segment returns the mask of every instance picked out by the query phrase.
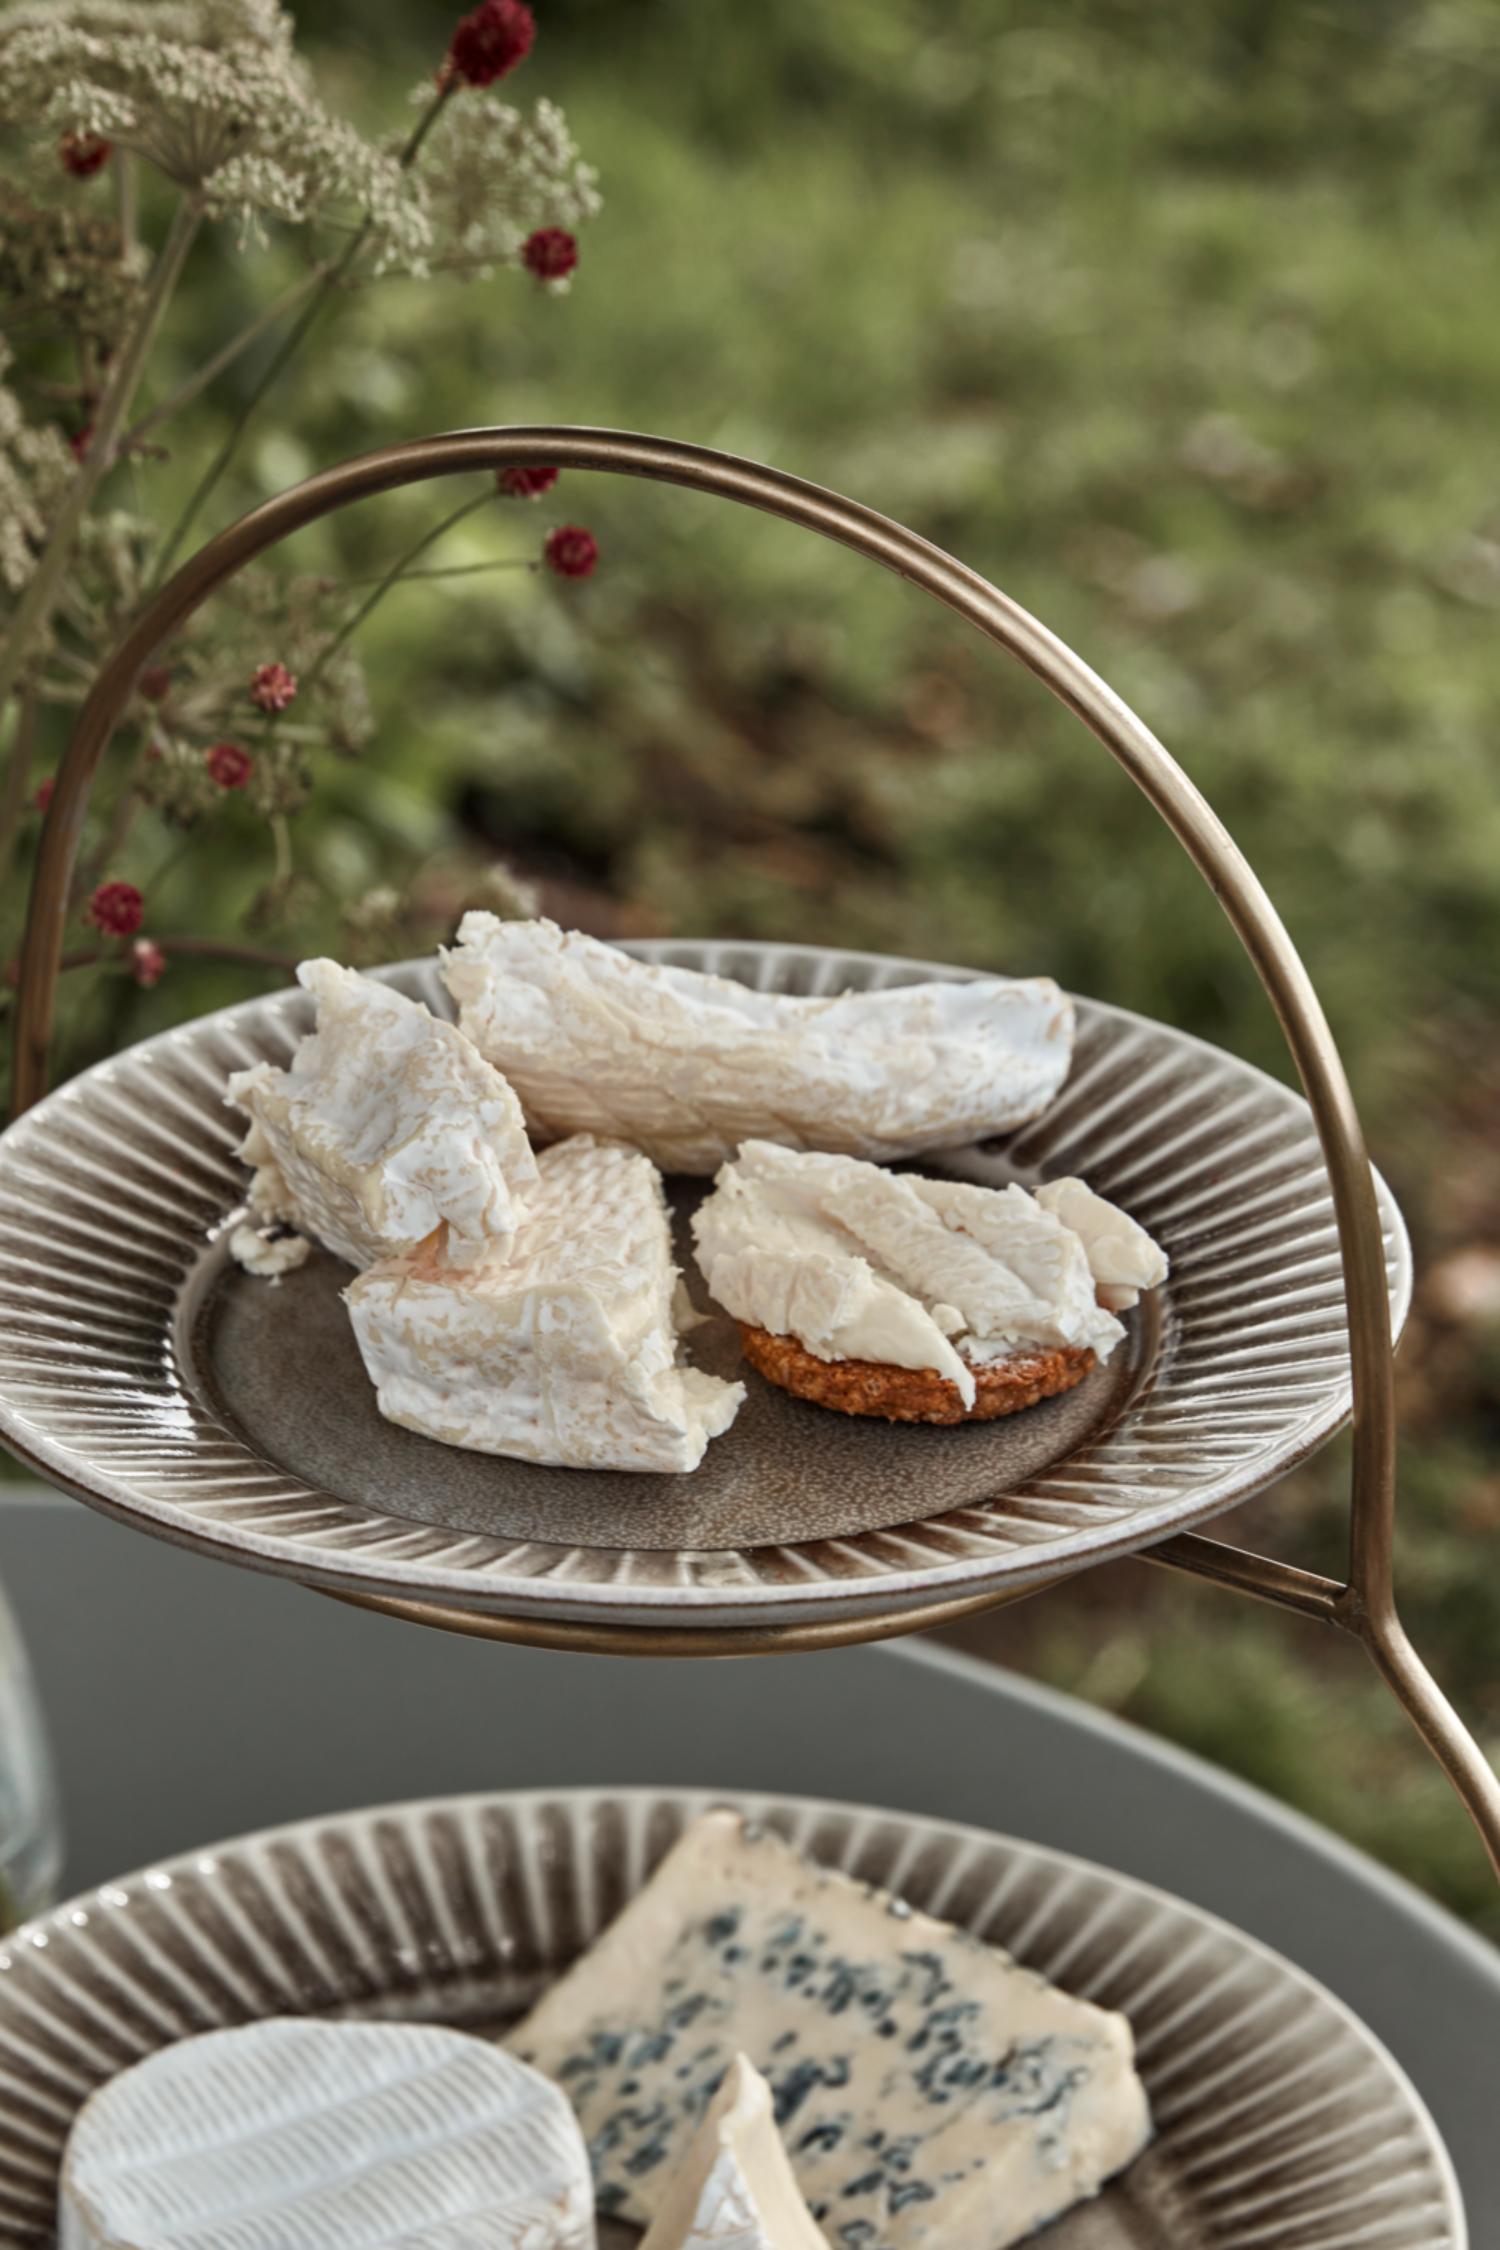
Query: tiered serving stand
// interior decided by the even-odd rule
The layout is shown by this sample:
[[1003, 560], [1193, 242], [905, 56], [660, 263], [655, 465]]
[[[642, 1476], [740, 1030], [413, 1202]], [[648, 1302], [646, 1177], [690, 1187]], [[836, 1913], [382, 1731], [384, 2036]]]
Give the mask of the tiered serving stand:
[[[36, 866], [16, 1012], [16, 1120], [0, 1142], [0, 1437], [55, 1485], [159, 1534], [425, 1625], [560, 1648], [660, 1655], [778, 1653], [913, 1632], [1033, 1591], [1104, 1556], [1130, 1551], [1340, 1628], [1362, 1643], [1458, 1791], [1500, 1871], [1500, 1784], [1403, 1632], [1392, 1585], [1396, 1455], [1392, 1352], [1410, 1281], [1401, 1219], [1370, 1165], [1348, 1083], [1311, 981], [1256, 876], [1189, 778], [1120, 699], [1044, 627], [975, 572], [871, 509], [738, 457], [630, 433], [546, 426], [464, 431], [390, 447], [335, 467], [262, 506], [208, 543], [148, 605], [98, 678], [61, 767]], [[1157, 1229], [1173, 1254], [1173, 1281], [1092, 1388], [989, 1431], [915, 1432], [851, 1425], [788, 1400], [758, 1401], [694, 1479], [582, 1478], [457, 1455], [381, 1425], [360, 1384], [341, 1381], [337, 1271], [314, 1264], [273, 1294], [233, 1273], [220, 1238], [243, 1189], [223, 1080], [258, 1054], [283, 1059], [309, 1020], [300, 993], [282, 992], [148, 1041], [47, 1095], [63, 930], [91, 783], [142, 668], [243, 565], [317, 518], [393, 487], [539, 461], [680, 485], [770, 513], [855, 550], [920, 587], [1034, 672], [1096, 735], [1153, 803], [1220, 900], [1276, 1009], [1306, 1094], [1306, 1105], [1256, 1072], [1160, 1026], [1081, 1002], [1078, 1061], [1059, 1101], [1039, 1125], [949, 1159], [962, 1177], [997, 1179], [1079, 1169]], [[1250, 1496], [1329, 1436], [1353, 1412], [1348, 1576], [1340, 1582], [1204, 1536], [1192, 1527]], [[660, 945], [636, 950], [784, 989], [813, 991], [967, 973], [800, 948]], [[383, 972], [438, 1007], [447, 1005], [430, 963]]]

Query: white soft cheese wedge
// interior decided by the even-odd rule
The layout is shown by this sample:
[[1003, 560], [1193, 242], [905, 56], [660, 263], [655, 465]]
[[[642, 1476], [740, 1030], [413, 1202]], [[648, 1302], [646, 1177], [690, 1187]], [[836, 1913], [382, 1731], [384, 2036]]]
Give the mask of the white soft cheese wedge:
[[63, 2162], [58, 2250], [307, 2250], [592, 2250], [596, 2240], [588, 2162], [577, 2124], [564, 2096], [542, 2076], [485, 2041], [431, 2026], [274, 2019], [180, 2041], [125, 2071], [88, 2099], [73, 2128]]
[[982, 1942], [802, 1858], [777, 1838], [721, 1811], [696, 1822], [615, 1922], [512, 2035], [513, 2048], [563, 2086], [579, 2115], [594, 2168], [599, 2212], [649, 2224], [665, 2209], [672, 2178], [725, 2071], [742, 2052], [768, 2080], [782, 2137], [805, 2202], [835, 2250], [1004, 2250], [1099, 2188], [1143, 2148], [1151, 2126], [1127, 2020], [1065, 1994]]
[[229, 1098], [249, 1113], [253, 1122], [240, 1154], [256, 1169], [249, 1199], [253, 1219], [287, 1221], [357, 1267], [412, 1249], [439, 1226], [446, 1226], [447, 1258], [455, 1265], [470, 1265], [495, 1248], [508, 1249], [537, 1175], [519, 1102], [503, 1078], [452, 1025], [385, 985], [324, 959], [302, 963], [297, 976], [317, 1004], [317, 1029], [299, 1047], [288, 1070], [263, 1062], [229, 1079]]
[[641, 2250], [827, 2250], [826, 2239], [807, 2210], [775, 2123], [770, 2088], [742, 2053], [731, 2064], [703, 2122], [671, 2178]]
[[1168, 1257], [1143, 1227], [1076, 1177], [1068, 1177], [1041, 1184], [1035, 1191], [1036, 1200], [1082, 1240], [1100, 1303], [1115, 1313], [1134, 1307], [1142, 1291], [1158, 1286], [1167, 1277]]
[[1000, 1189], [893, 1173], [858, 1159], [790, 1150], [752, 1140], [721, 1173], [693, 1221], [698, 1264], [713, 1297], [736, 1319], [773, 1334], [794, 1337], [816, 1356], [934, 1370], [955, 1384], [967, 1405], [976, 1396], [972, 1368], [1029, 1345], [1086, 1347], [1104, 1361], [1124, 1332], [1118, 1318], [1100, 1306], [1084, 1242], [1019, 1184]]
[[582, 1130], [619, 1135], [644, 1150], [667, 1172], [710, 1173], [749, 1137], [888, 1160], [1008, 1129], [1038, 1115], [1060, 1088], [1072, 1058], [1073, 1004], [1050, 979], [935, 982], [821, 999], [770, 993], [684, 968], [642, 964], [604, 943], [546, 922], [506, 922], [476, 911], [465, 916], [443, 970], [464, 1030], [516, 1087], [533, 1130], [545, 1138]]
[[662, 1472], [690, 1471], [734, 1418], [745, 1391], [682, 1362], [674, 1314], [677, 1278], [661, 1178], [647, 1157], [583, 1134], [543, 1150], [526, 1222], [512, 1252], [460, 1273], [425, 1252], [370, 1268], [345, 1293], [359, 1346], [385, 1417], [446, 1443], [552, 1465]]

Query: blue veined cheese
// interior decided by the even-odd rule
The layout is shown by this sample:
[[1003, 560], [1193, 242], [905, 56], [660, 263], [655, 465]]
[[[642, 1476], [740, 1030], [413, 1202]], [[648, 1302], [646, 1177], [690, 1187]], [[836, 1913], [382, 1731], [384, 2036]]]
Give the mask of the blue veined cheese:
[[345, 1292], [356, 1337], [385, 1418], [452, 1445], [553, 1465], [672, 1473], [696, 1468], [710, 1439], [730, 1426], [745, 1389], [689, 1366], [681, 1355], [676, 1318], [677, 1276], [661, 1179], [649, 1159], [621, 1145], [580, 1134], [543, 1151], [526, 1222], [509, 1254], [457, 1272], [427, 1251], [372, 1267]]
[[546, 2079], [487, 2041], [431, 2026], [273, 2019], [179, 2041], [126, 2070], [89, 2097], [72, 2129], [63, 2162], [57, 2250], [401, 2250], [595, 2250], [592, 2186], [579, 2128], [566, 2100]]
[[358, 1268], [413, 1249], [441, 1226], [448, 1262], [461, 1268], [511, 1244], [537, 1174], [517, 1096], [458, 1030], [392, 988], [326, 959], [303, 962], [297, 977], [317, 1003], [317, 1026], [284, 1070], [264, 1061], [231, 1077], [227, 1093], [253, 1120], [240, 1154], [256, 1170], [248, 1200], [253, 1221], [285, 1221]]
[[665, 2196], [640, 2250], [826, 2250], [825, 2239], [805, 2206], [775, 2123], [770, 2088], [743, 2053], [735, 2056], [697, 2133], [667, 2185]]
[[[697, 1260], [713, 1297], [736, 1319], [770, 1334], [793, 1336], [811, 1353], [828, 1361], [848, 1360], [933, 1370], [957, 1386], [965, 1405], [973, 1405], [975, 1369], [1032, 1346], [1090, 1349], [1103, 1361], [1125, 1334], [1120, 1321], [1101, 1302], [1087, 1241], [1067, 1213], [1087, 1199], [1086, 1223], [1099, 1243], [1124, 1243], [1126, 1230], [1152, 1255], [1151, 1275], [1164, 1277], [1166, 1260], [1140, 1228], [1078, 1182], [1062, 1183], [1077, 1193], [1061, 1213], [1017, 1183], [997, 1188], [911, 1174], [896, 1174], [852, 1157], [793, 1150], [749, 1140], [721, 1171], [693, 1221]], [[1145, 1270], [1138, 1246], [1120, 1270]]]
[[749, 1138], [889, 1160], [1011, 1129], [1040, 1114], [1061, 1087], [1071, 1063], [1073, 1004], [1050, 978], [936, 981], [817, 997], [763, 991], [684, 967], [641, 963], [605, 943], [546, 921], [506, 921], [471, 911], [443, 968], [464, 1031], [515, 1086], [533, 1129], [545, 1139], [583, 1130], [620, 1136], [646, 1152], [667, 1172], [709, 1174]]
[[835, 2250], [1003, 2250], [1095, 2192], [1145, 2146], [1151, 2126], [1127, 2020], [1059, 1991], [1000, 1952], [887, 1896], [806, 1861], [780, 1840], [723, 1811], [697, 1821], [611, 1927], [512, 2034], [513, 2049], [558, 2082], [574, 2104], [590, 2150], [600, 2212], [649, 2224], [664, 2206], [671, 2178], [735, 2055], [743, 2052], [770, 2083], [776, 2120], [806, 2204]]

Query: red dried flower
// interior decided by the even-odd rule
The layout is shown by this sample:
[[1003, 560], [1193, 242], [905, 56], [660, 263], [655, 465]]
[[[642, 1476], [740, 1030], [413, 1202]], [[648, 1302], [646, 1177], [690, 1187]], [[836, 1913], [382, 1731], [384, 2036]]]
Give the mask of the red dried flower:
[[497, 484], [502, 494], [519, 499], [536, 500], [554, 487], [560, 472], [556, 466], [548, 465], [508, 467], [497, 472]]
[[227, 741], [210, 747], [205, 753], [205, 765], [210, 776], [217, 785], [228, 792], [245, 787], [253, 770], [253, 759], [241, 746]]
[[469, 84], [484, 88], [506, 75], [525, 59], [535, 39], [535, 18], [524, 0], [482, 0], [482, 4], [461, 20], [450, 43], [449, 60], [452, 69]]
[[151, 988], [159, 980], [167, 965], [166, 955], [155, 941], [145, 937], [137, 938], [132, 949], [131, 963], [134, 982], [145, 988]]
[[94, 425], [89, 423], [74, 433], [69, 440], [69, 448], [75, 460], [81, 463], [85, 460], [91, 448], [94, 435]]
[[286, 711], [298, 693], [298, 680], [281, 662], [270, 662], [259, 666], [252, 677], [249, 690], [251, 699], [262, 711], [275, 714]]
[[36, 789], [33, 801], [36, 811], [44, 815], [50, 807], [55, 790], [55, 780], [50, 777], [43, 780]]
[[139, 888], [127, 882], [111, 881], [101, 885], [94, 891], [83, 918], [106, 935], [125, 937], [133, 935], [141, 927], [145, 903]]
[[171, 669], [161, 664], [144, 668], [137, 679], [137, 690], [144, 699], [155, 704], [163, 703], [170, 691], [172, 683]]
[[521, 246], [520, 259], [523, 266], [539, 280], [549, 282], [565, 279], [578, 264], [578, 248], [575, 236], [566, 229], [554, 226], [540, 228], [532, 232]]
[[553, 530], [545, 540], [544, 555], [548, 567], [561, 576], [579, 579], [589, 576], [595, 568], [599, 558], [599, 547], [594, 535], [582, 526], [564, 525]]
[[65, 169], [75, 177], [84, 178], [97, 173], [108, 161], [112, 152], [112, 144], [99, 136], [80, 132], [69, 132], [63, 136], [59, 148], [60, 159]]

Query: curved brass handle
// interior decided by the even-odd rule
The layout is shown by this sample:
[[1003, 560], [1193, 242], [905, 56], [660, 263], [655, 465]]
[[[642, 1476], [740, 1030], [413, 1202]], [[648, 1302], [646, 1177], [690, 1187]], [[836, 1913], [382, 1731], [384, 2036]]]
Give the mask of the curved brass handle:
[[1178, 1539], [1163, 1558], [1271, 1599], [1318, 1610], [1360, 1637], [1462, 1795], [1500, 1871], [1500, 1782], [1411, 1648], [1395, 1611], [1392, 1582], [1395, 1487], [1395, 1417], [1390, 1323], [1383, 1243], [1367, 1151], [1345, 1072], [1309, 976], [1255, 873], [1193, 783], [1139, 719], [1064, 643], [980, 575], [892, 520], [815, 485], [733, 455], [633, 433], [575, 427], [521, 426], [455, 432], [388, 447], [341, 464], [270, 500], [209, 541], [151, 601], [108, 661], [84, 707], [62, 764], [41, 841], [22, 959], [16, 1025], [16, 1107], [25, 1108], [45, 1091], [65, 915], [91, 782], [141, 669], [197, 608], [247, 561], [313, 521], [375, 493], [449, 475], [540, 462], [677, 484], [774, 514], [853, 549], [919, 586], [1022, 662], [1089, 726], [1159, 811], [1220, 900], [1276, 1011], [1309, 1101], [1329, 1172], [1341, 1248], [1349, 1325], [1354, 1411], [1349, 1583], [1341, 1588], [1214, 1542]]

